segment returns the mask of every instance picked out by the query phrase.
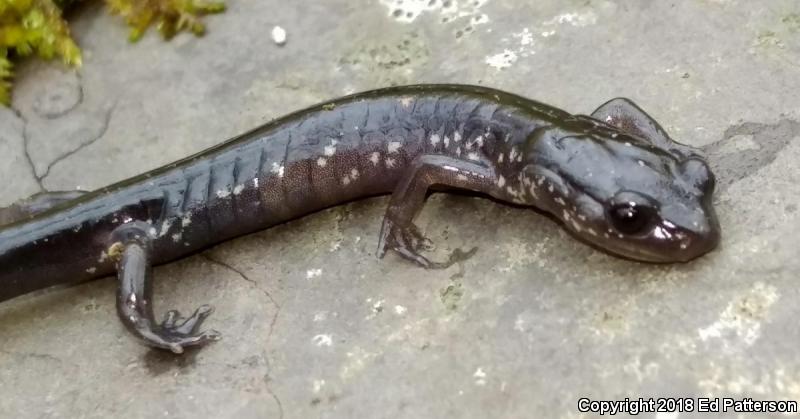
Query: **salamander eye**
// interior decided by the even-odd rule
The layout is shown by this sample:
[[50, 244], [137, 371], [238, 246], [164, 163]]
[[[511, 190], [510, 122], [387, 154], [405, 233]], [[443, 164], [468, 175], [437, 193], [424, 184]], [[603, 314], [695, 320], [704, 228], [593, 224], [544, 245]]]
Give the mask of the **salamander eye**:
[[609, 218], [614, 228], [621, 233], [626, 234], [636, 234], [644, 231], [653, 224], [656, 212], [654, 208], [644, 196], [630, 192], [621, 192], [615, 196], [611, 205], [608, 211]]

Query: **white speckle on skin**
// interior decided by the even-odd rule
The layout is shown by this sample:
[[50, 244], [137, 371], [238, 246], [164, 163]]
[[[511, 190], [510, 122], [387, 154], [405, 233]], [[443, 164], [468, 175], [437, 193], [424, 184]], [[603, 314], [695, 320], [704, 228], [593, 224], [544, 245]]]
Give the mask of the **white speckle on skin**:
[[284, 166], [282, 165], [278, 165], [277, 163], [273, 162], [271, 172], [276, 174], [280, 177], [284, 177]]
[[456, 155], [460, 157], [462, 152], [461, 149], [460, 145], [459, 147], [457, 147], [456, 151]]
[[596, 231], [592, 228], [587, 228], [587, 232], [593, 236], [597, 236], [598, 235]]
[[285, 45], [287, 38], [287, 34], [285, 30], [280, 26], [274, 26], [271, 32], [271, 36], [274, 43], [280, 46]]
[[153, 227], [151, 227], [148, 231], [148, 232], [151, 237], [155, 237], [157, 236], [157, 232], [155, 228]]
[[396, 163], [394, 159], [392, 158], [387, 158], [385, 162], [387, 168], [394, 168]]
[[639, 165], [643, 167], [645, 166], [645, 162], [641, 160], [639, 160], [637, 161]]
[[344, 176], [342, 179], [342, 184], [345, 185], [349, 185], [349, 184], [351, 181], [350, 177], [348, 176]]
[[497, 158], [497, 162], [499, 163], [503, 163], [504, 158], [504, 154], [502, 153], [500, 153]]
[[557, 203], [562, 206], [565, 206], [566, 204], [566, 203], [563, 198], [559, 197], [557, 197], [553, 200]]
[[404, 97], [400, 99], [400, 101], [401, 105], [405, 108], [408, 108], [413, 101], [413, 98], [409, 96], [408, 97]]
[[554, 192], [554, 188], [552, 184], [553, 183], [549, 183], [547, 188], [550, 193], [553, 193]]
[[357, 169], [353, 168], [352, 170], [351, 168], [350, 178], [354, 180], [358, 178], [359, 176], [359, 172]]
[[474, 152], [470, 152], [470, 154], [469, 152], [467, 158], [474, 161], [478, 161], [479, 159], [478, 153]]
[[319, 157], [317, 160], [317, 165], [320, 167], [325, 167], [327, 164], [327, 159], [326, 159], [323, 157]]
[[453, 137], [454, 142], [458, 142], [457, 143], [461, 141], [462, 137], [460, 133], [461, 132], [456, 131], [455, 133], [454, 131], [454, 139]]
[[336, 151], [336, 147], [333, 145], [329, 145], [324, 147], [324, 155], [329, 157], [334, 155]]
[[316, 268], [318, 269], [311, 269], [307, 270], [306, 275], [306, 279], [312, 279], [318, 277], [322, 274], [322, 269]]
[[679, 247], [683, 250], [685, 250], [688, 246], [685, 242], [681, 242], [683, 243], [680, 243]]
[[312, 341], [315, 345], [319, 347], [324, 346], [332, 346], [332, 336], [328, 334], [320, 334], [313, 337]]
[[90, 274], [94, 274], [96, 272], [96, 268], [95, 267], [91, 267], [86, 269], [86, 272]]
[[461, 181], [466, 181], [468, 180], [467, 176], [464, 175], [459, 173], [457, 176], [457, 179]]
[[180, 241], [182, 237], [182, 233], [181, 232], [177, 232], [179, 233], [176, 233], [171, 236], [173, 241], [176, 243], [180, 242]]
[[402, 146], [403, 145], [399, 142], [395, 141], [392, 141], [388, 143], [387, 148], [388, 153], [396, 153]]
[[98, 263], [102, 263], [106, 261], [108, 257], [108, 255], [106, 251], [102, 251], [98, 260]]
[[191, 216], [192, 216], [191, 212], [184, 213], [181, 219], [181, 223], [182, 227], [187, 227], [192, 224]]
[[253, 180], [253, 184], [254, 188], [258, 188], [259, 186], [259, 178], [257, 177], [256, 176]]
[[537, 192], [536, 194], [536, 189], [535, 185], [531, 185], [531, 186], [529, 189], [531, 195], [534, 199], [538, 200], [539, 198]]
[[501, 175], [499, 175], [497, 182], [498, 187], [502, 187], [501, 188], [505, 185], [506, 181], [504, 177]]
[[448, 147], [450, 142], [450, 138], [447, 136], [445, 136], [444, 139], [444, 145], [446, 149]]
[[577, 217], [582, 221], [586, 221], [587, 219], [587, 217], [583, 214], [578, 214]]
[[441, 137], [437, 134], [432, 134], [430, 137], [430, 142], [432, 146], [436, 146], [441, 140]]
[[370, 157], [370, 161], [376, 166], [378, 165], [380, 157], [380, 153], [378, 152], [373, 152]]
[[631, 147], [633, 145], [629, 142], [625, 142], [625, 144], [624, 142], [625, 146]]
[[509, 153], [509, 161], [511, 161], [515, 160], [517, 153], [516, 147], [512, 147]]
[[231, 195], [231, 193], [229, 190], [225, 189], [226, 190], [220, 190], [216, 191], [216, 194], [218, 198], [225, 198]]
[[236, 185], [238, 186], [234, 187], [233, 192], [234, 195], [239, 195], [244, 190], [245, 186], [243, 185]]

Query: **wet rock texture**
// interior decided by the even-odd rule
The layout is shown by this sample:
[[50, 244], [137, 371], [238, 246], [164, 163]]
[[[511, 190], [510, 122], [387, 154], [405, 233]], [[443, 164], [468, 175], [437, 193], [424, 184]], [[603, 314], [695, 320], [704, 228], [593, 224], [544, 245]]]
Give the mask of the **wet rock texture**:
[[[720, 249], [695, 262], [677, 266], [646, 265], [605, 256], [567, 236], [557, 225], [536, 213], [472, 197], [434, 195], [418, 221], [442, 253], [456, 247], [480, 246], [476, 256], [445, 271], [424, 271], [392, 255], [380, 261], [373, 257], [386, 198], [357, 202], [217, 246], [207, 252], [157, 269], [156, 306], [187, 310], [207, 301], [218, 308], [207, 325], [225, 333], [222, 341], [177, 358], [133, 343], [115, 317], [113, 280], [105, 279], [63, 289], [54, 289], [0, 304], [0, 416], [21, 418], [94, 417], [343, 418], [523, 418], [530, 417], [579, 418], [578, 398], [611, 399], [645, 396], [752, 397], [758, 399], [800, 399], [798, 246], [800, 235], [800, 17], [797, 1], [708, 0], [692, 2], [415, 0], [269, 2], [231, 1], [228, 13], [209, 19], [209, 35], [201, 39], [183, 35], [166, 44], [152, 33], [136, 45], [127, 45], [124, 26], [92, 4], [74, 14], [75, 35], [85, 51], [85, 63], [78, 75], [55, 64], [21, 63], [12, 110], [0, 110], [0, 206], [42, 190], [94, 189], [187, 156], [283, 114], [332, 97], [392, 84], [451, 82], [489, 85], [586, 114], [611, 97], [629, 96], [654, 115], [677, 140], [706, 149], [721, 181], [716, 203], [725, 235]], [[277, 24], [287, 31], [286, 45], [276, 45], [269, 33]]]

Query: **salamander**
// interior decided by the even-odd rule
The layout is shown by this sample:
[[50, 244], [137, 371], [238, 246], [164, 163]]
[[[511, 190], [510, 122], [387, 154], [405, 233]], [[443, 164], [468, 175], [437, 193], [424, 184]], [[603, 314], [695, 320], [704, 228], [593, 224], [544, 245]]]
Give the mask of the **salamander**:
[[42, 288], [116, 274], [118, 279], [117, 310], [122, 323], [145, 344], [181, 353], [185, 347], [204, 344], [219, 338], [217, 331], [199, 329], [213, 309], [205, 304], [186, 318], [170, 309], [162, 322], [156, 322], [152, 302], [153, 266], [181, 258], [228, 239], [263, 229], [334, 205], [369, 196], [391, 194], [378, 239], [377, 257], [390, 250], [426, 268], [442, 268], [453, 261], [433, 261], [423, 253], [431, 244], [413, 222], [429, 190], [462, 189], [548, 213], [575, 237], [604, 251], [630, 259], [657, 263], [686, 262], [710, 251], [720, 242], [720, 228], [712, 203], [715, 177], [699, 151], [672, 140], [658, 123], [627, 98], [612, 99], [589, 115], [577, 115], [507, 92], [484, 87], [461, 85], [418, 85], [380, 89], [343, 97], [287, 115], [207, 150], [133, 178], [84, 194], [71, 193], [37, 196], [6, 211], [7, 224], [0, 228], [0, 302]]

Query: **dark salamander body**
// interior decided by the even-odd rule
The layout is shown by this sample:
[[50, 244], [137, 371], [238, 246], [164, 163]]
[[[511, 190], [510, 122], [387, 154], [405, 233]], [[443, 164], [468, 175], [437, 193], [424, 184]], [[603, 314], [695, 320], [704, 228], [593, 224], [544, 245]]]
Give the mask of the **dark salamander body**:
[[555, 215], [571, 233], [603, 250], [633, 259], [655, 262], [688, 261], [716, 247], [720, 230], [710, 201], [715, 181], [706, 163], [694, 150], [671, 140], [654, 120], [627, 99], [615, 99], [598, 108], [591, 116], [574, 115], [515, 95], [483, 87], [450, 85], [419, 85], [378, 90], [345, 97], [286, 116], [194, 156], [77, 198], [71, 194], [47, 196], [14, 207], [14, 221], [0, 228], [0, 301], [49, 286], [105, 276], [117, 272], [120, 282], [118, 305], [120, 316], [128, 328], [148, 344], [181, 353], [185, 346], [204, 343], [217, 337], [217, 333], [196, 331], [211, 310], [205, 305], [186, 320], [171, 310], [162, 324], [154, 322], [151, 300], [151, 266], [179, 258], [224, 240], [269, 227], [333, 205], [372, 195], [392, 193], [379, 240], [379, 257], [389, 248], [425, 267], [442, 267], [419, 253], [428, 243], [412, 222], [430, 187], [468, 189], [504, 201], [533, 206]]

